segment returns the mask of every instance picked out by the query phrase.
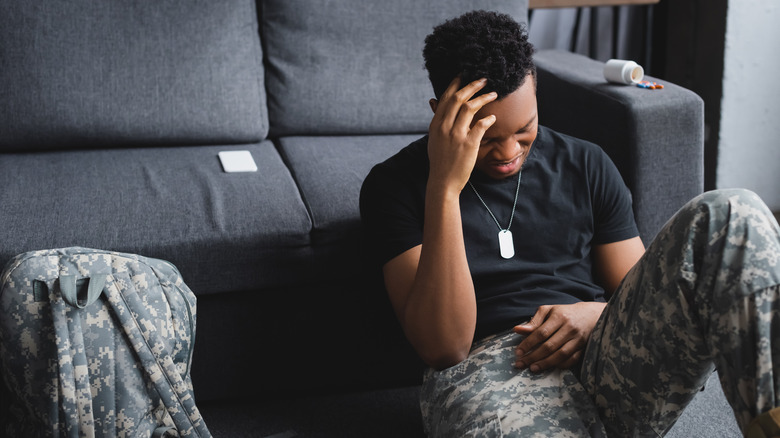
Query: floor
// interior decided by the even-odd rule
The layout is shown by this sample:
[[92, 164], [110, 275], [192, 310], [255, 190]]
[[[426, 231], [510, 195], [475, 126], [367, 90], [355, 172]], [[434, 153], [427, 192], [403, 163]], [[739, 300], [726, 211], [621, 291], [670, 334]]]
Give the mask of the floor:
[[[208, 427], [215, 438], [225, 437], [292, 438], [424, 438], [418, 402], [419, 386], [348, 394], [336, 394], [290, 400], [278, 400], [260, 403], [197, 403]], [[697, 395], [668, 434], [668, 438], [736, 438], [742, 436], [715, 374], [713, 374], [702, 392]]]

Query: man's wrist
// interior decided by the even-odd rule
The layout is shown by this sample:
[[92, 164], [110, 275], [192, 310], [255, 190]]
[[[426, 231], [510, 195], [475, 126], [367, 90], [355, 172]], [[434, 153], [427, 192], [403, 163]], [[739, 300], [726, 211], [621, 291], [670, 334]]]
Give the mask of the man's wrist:
[[465, 184], [462, 186], [445, 181], [429, 179], [426, 189], [426, 199], [437, 199], [443, 201], [459, 201], [460, 194]]

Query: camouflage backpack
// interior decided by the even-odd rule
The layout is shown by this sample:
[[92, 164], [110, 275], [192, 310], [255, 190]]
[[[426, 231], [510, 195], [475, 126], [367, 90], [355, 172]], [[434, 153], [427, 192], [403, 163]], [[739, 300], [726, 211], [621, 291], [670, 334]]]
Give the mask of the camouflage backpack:
[[195, 333], [195, 296], [184, 283], [175, 267], [167, 262], [135, 255], [80, 248], [27, 252], [11, 259], [0, 277], [0, 361], [3, 383], [0, 388], [0, 436], [83, 436], [91, 437], [210, 436], [195, 404], [189, 372]]

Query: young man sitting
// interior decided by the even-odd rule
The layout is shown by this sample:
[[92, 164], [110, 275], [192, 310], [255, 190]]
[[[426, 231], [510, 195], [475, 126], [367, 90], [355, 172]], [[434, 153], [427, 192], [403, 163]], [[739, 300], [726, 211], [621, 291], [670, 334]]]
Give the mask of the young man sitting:
[[772, 418], [780, 401], [780, 349], [772, 347], [780, 329], [780, 228], [756, 195], [742, 190], [708, 192], [691, 201], [672, 218], [645, 252], [634, 221], [630, 194], [613, 163], [598, 146], [539, 126], [533, 50], [522, 27], [506, 15], [476, 11], [443, 23], [426, 40], [424, 56], [436, 98], [429, 101], [434, 114], [428, 134], [372, 170], [361, 191], [361, 212], [395, 312], [409, 341], [430, 368], [426, 373], [420, 399], [426, 431], [434, 437], [479, 436], [663, 436], [717, 366], [727, 396], [744, 431], [780, 433]]

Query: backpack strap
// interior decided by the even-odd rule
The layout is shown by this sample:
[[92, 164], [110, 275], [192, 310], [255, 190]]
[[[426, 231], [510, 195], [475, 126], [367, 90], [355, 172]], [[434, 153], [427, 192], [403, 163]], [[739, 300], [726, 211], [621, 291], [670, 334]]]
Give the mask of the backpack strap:
[[104, 291], [108, 302], [128, 338], [130, 344], [138, 356], [141, 363], [157, 390], [181, 436], [192, 436], [206, 438], [211, 436], [198, 410], [191, 390], [177, 370], [174, 362], [156, 330], [154, 319], [150, 317], [138, 294], [132, 281], [127, 274], [119, 272], [107, 276]]
[[[51, 412], [53, 436], [58, 435], [70, 437], [89, 436], [95, 435], [91, 390], [88, 372], [88, 365], [85, 351], [81, 321], [81, 314], [68, 304], [61, 294], [50, 294], [51, 298], [52, 319], [55, 335], [59, 369], [59, 392], [57, 396], [62, 409], [55, 409]], [[56, 431], [60, 424], [65, 430]], [[58, 418], [61, 414], [65, 418]]]
[[98, 299], [104, 287], [106, 276], [105, 274], [94, 274], [90, 277], [77, 280], [75, 275], [60, 275], [59, 280], [60, 291], [64, 301], [75, 308], [82, 309], [91, 304]]

